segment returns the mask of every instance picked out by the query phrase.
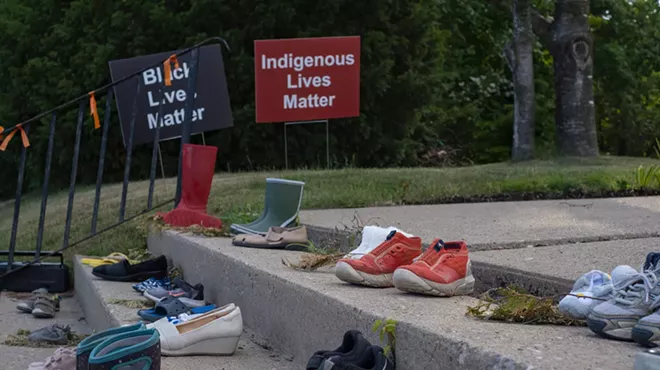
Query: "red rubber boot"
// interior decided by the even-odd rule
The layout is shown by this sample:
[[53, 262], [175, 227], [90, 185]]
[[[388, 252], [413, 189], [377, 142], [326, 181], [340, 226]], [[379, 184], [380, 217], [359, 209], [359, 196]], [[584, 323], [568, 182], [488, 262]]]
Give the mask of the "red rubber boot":
[[171, 211], [163, 215], [163, 219], [167, 224], [178, 227], [186, 227], [194, 225], [198, 225], [208, 228], [222, 228], [222, 220], [207, 214], [207, 205], [213, 180], [217, 151], [217, 147], [211, 146], [204, 146], [189, 144], [185, 144], [183, 150], [182, 181], [181, 198], [177, 207]]

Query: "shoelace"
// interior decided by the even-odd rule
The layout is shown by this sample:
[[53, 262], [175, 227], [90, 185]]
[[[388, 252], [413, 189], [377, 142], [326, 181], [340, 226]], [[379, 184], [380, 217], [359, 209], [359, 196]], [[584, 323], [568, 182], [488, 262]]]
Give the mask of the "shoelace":
[[[428, 265], [432, 265], [438, 257], [437, 256], [445, 247], [445, 243], [440, 239], [436, 245], [430, 246], [427, 250], [419, 259], [419, 260], [424, 262], [428, 264]], [[449, 258], [456, 257], [452, 254], [448, 254]]]
[[387, 249], [391, 247], [389, 240], [384, 242], [376, 248], [371, 252], [369, 253], [375, 255], [379, 255]]
[[435, 248], [430, 248], [419, 260], [424, 262], [428, 264], [428, 265], [432, 265], [437, 256], [436, 255], [441, 252], [434, 249]]
[[[643, 298], [645, 303], [648, 303], [650, 299], [650, 294], [659, 281], [656, 273], [660, 271], [658, 269], [654, 270], [650, 270], [632, 275], [627, 279], [615, 287], [615, 294], [614, 300], [618, 303], [630, 306], [634, 305], [636, 300], [639, 298]], [[660, 304], [660, 295], [651, 303], [651, 308], [657, 308]]]

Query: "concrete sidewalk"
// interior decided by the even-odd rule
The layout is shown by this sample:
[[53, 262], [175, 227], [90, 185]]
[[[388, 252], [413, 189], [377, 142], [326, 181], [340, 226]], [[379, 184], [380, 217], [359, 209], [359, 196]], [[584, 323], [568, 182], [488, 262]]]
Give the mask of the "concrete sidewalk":
[[[15, 334], [20, 329], [33, 331], [53, 324], [70, 325], [72, 330], [79, 334], [90, 334], [90, 330], [86, 323], [76, 297], [62, 298], [60, 310], [53, 319], [39, 319], [29, 314], [19, 312], [15, 306], [22, 300], [10, 296], [7, 292], [1, 292], [0, 297], [0, 327], [3, 331], [0, 335], [0, 342], [4, 342], [10, 334]], [[1, 368], [5, 370], [26, 370], [31, 362], [44, 361], [47, 357], [52, 356], [56, 348], [42, 348], [0, 345], [0, 356], [2, 364]]]
[[530, 245], [551, 245], [621, 239], [643, 238], [660, 236], [660, 197], [625, 198], [482, 203], [363, 208], [300, 211], [301, 223], [334, 229], [355, 231], [366, 225], [394, 226], [419, 236], [428, 244], [437, 236], [447, 240], [466, 240], [474, 250], [523, 247]]

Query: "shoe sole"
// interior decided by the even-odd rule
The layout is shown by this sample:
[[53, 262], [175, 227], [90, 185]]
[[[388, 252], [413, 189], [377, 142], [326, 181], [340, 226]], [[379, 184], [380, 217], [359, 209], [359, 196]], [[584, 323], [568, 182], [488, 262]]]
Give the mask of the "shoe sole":
[[38, 308], [36, 308], [31, 311], [31, 312], [34, 317], [39, 318], [54, 318], [56, 314], [48, 312], [42, 310]]
[[632, 330], [632, 337], [635, 342], [645, 347], [656, 347], [659, 345], [655, 343], [660, 341], [660, 328], [652, 326], [638, 324]]
[[16, 308], [18, 309], [18, 311], [25, 313], [32, 313], [33, 308], [32, 308], [29, 306], [22, 304], [18, 304]]
[[167, 277], [167, 273], [163, 271], [150, 271], [138, 273], [131, 275], [119, 277], [115, 276], [111, 276], [94, 272], [93, 270], [92, 274], [97, 277], [110, 281], [128, 282], [141, 281], [147, 280], [148, 278], [153, 277], [160, 279]]
[[235, 353], [239, 342], [240, 336], [233, 337], [215, 338], [195, 343], [183, 349], [177, 350], [169, 350], [161, 346], [161, 354], [165, 356], [183, 356], [206, 355], [231, 355]]
[[381, 288], [393, 287], [392, 276], [394, 274], [386, 274], [374, 275], [359, 271], [355, 269], [346, 262], [338, 262], [335, 268], [335, 273], [336, 277], [343, 281], [354, 284], [372, 287]]
[[[637, 318], [629, 318], [609, 319], [598, 316], [590, 315], [587, 318], [587, 325], [591, 331], [604, 338], [622, 341], [633, 342], [632, 330], [636, 323]], [[632, 325], [625, 327], [621, 327], [620, 323], [625, 323], [628, 322]]]
[[396, 269], [393, 275], [393, 284], [398, 289], [407, 292], [444, 297], [460, 295], [467, 295], [473, 293], [475, 282], [474, 276], [470, 275], [448, 284], [439, 283], [426, 279], [420, 277], [408, 270], [404, 269]]

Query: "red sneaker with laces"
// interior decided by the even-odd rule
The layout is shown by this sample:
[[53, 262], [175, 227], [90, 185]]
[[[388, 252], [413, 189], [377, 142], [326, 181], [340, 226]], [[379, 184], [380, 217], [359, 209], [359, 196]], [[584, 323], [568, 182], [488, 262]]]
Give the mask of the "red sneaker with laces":
[[396, 288], [403, 291], [438, 296], [445, 296], [464, 295], [472, 293], [474, 289], [475, 280], [472, 274], [467, 245], [462, 241], [454, 241], [445, 243], [440, 239], [436, 239], [418, 260], [409, 265], [399, 267], [393, 274], [393, 283]]
[[375, 287], [393, 287], [392, 275], [399, 266], [410, 264], [417, 257], [422, 253], [422, 247], [421, 238], [417, 237], [413, 237], [409, 238], [404, 235], [393, 230], [388, 236], [386, 240], [373, 250], [359, 259], [343, 259], [338, 262], [335, 268], [335, 274], [339, 279], [350, 283]]

